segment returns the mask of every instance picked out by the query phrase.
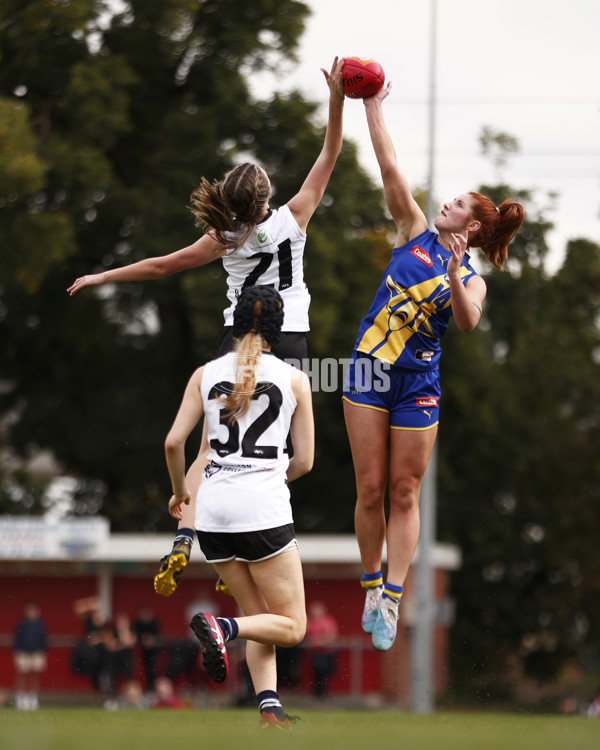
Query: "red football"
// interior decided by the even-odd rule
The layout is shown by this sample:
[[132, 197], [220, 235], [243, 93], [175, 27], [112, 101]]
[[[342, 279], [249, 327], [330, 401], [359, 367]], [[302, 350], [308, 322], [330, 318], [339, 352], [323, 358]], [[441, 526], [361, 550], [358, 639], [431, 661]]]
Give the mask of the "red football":
[[342, 76], [345, 95], [350, 98], [366, 98], [371, 96], [378, 92], [384, 84], [385, 80], [385, 75], [382, 66], [376, 61], [370, 58], [358, 57], [345, 57], [342, 70]]

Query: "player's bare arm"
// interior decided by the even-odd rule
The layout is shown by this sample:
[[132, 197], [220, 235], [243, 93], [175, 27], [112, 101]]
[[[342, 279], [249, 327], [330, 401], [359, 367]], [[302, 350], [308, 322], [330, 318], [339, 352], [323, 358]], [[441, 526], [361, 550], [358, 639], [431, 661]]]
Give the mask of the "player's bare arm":
[[343, 58], [336, 57], [329, 73], [324, 68], [322, 70], [330, 90], [328, 123], [323, 147], [314, 164], [299, 191], [288, 203], [289, 207], [301, 230], [305, 232], [309, 222], [323, 196], [342, 146], [343, 136], [342, 122], [343, 118], [344, 94], [342, 79]]
[[182, 503], [189, 504], [191, 497], [185, 478], [185, 445], [188, 437], [201, 418], [204, 413], [203, 403], [200, 389], [203, 371], [202, 366], [191, 377], [186, 388], [178, 413], [165, 441], [165, 452], [167, 465], [172, 485], [173, 495], [169, 502], [169, 512], [174, 518], [179, 518], [181, 513], [180, 507]]
[[448, 248], [451, 254], [447, 268], [451, 294], [451, 300], [453, 315], [460, 331], [467, 332], [473, 330], [477, 325], [480, 319], [487, 290], [484, 280], [478, 275], [473, 275], [464, 286], [460, 276], [460, 269], [466, 250], [468, 233], [452, 233]]
[[207, 234], [189, 246], [164, 256], [158, 256], [150, 258], [119, 268], [113, 269], [96, 274], [91, 274], [78, 278], [67, 290], [71, 296], [84, 287], [123, 282], [139, 281], [160, 279], [187, 269], [204, 265], [226, 254], [226, 247]]
[[309, 472], [312, 468], [314, 460], [314, 421], [312, 405], [312, 395], [310, 382], [308, 377], [302, 370], [295, 370], [292, 377], [292, 388], [297, 404], [290, 426], [290, 432], [294, 453], [290, 461], [287, 473], [287, 481], [292, 481]]
[[386, 203], [398, 230], [395, 246], [401, 246], [420, 234], [427, 228], [426, 218], [413, 197], [409, 184], [398, 165], [395, 149], [384, 118], [382, 104], [384, 100], [391, 92], [392, 84], [390, 82], [376, 94], [364, 100], [365, 108], [371, 139], [382, 177]]

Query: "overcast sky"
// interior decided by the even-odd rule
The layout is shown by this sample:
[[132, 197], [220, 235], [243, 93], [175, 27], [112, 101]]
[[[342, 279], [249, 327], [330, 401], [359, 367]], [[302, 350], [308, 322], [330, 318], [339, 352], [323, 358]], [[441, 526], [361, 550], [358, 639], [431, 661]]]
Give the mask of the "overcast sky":
[[[600, 0], [501, 0], [437, 0], [436, 133], [435, 195], [439, 202], [486, 183], [499, 181], [491, 163], [480, 155], [478, 137], [484, 125], [516, 137], [521, 155], [511, 157], [501, 176], [510, 185], [535, 191], [540, 206], [547, 205], [546, 193], [558, 192], [556, 210], [548, 216], [557, 226], [550, 237], [553, 266], [560, 262], [567, 239], [582, 236], [600, 243]], [[325, 118], [328, 91], [319, 68], [329, 67], [334, 55], [374, 57], [383, 65], [387, 78], [393, 82], [393, 92], [383, 105], [401, 166], [413, 187], [426, 185], [428, 168], [431, 0], [304, 0], [314, 10], [300, 45], [301, 64], [290, 76], [265, 84], [284, 92], [290, 85], [301, 88], [309, 98], [323, 103], [320, 117]], [[360, 162], [379, 179], [368, 135], [362, 102], [348, 99], [345, 108], [345, 135], [359, 145]]]

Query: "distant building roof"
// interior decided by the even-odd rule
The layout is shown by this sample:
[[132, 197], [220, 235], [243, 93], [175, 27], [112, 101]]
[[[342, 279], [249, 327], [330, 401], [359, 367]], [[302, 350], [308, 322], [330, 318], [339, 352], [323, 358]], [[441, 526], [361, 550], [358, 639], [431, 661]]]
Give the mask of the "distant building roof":
[[[111, 533], [107, 519], [98, 517], [51, 520], [40, 517], [19, 517], [1, 516], [0, 521], [0, 560], [83, 560], [93, 562], [157, 562], [171, 547], [174, 534], [147, 534]], [[298, 536], [301, 559], [305, 563], [360, 564], [359, 548], [354, 535], [315, 534]], [[461, 565], [460, 551], [453, 545], [438, 543], [433, 548], [433, 567], [454, 571]], [[193, 555], [193, 562], [203, 562], [204, 558], [196, 545]], [[418, 548], [413, 562], [418, 558]]]
[[[111, 534], [108, 546], [98, 559], [104, 561], [156, 561], [169, 550], [173, 540], [173, 534], [144, 535], [140, 534]], [[344, 564], [360, 563], [360, 555], [356, 538], [352, 535], [316, 535], [298, 535], [300, 555], [304, 563], [333, 563]], [[452, 570], [460, 567], [461, 558], [458, 548], [452, 545], [436, 543], [433, 550], [433, 565], [437, 568]], [[199, 561], [205, 560], [197, 546], [195, 546], [192, 559]], [[418, 558], [418, 549], [413, 561]]]

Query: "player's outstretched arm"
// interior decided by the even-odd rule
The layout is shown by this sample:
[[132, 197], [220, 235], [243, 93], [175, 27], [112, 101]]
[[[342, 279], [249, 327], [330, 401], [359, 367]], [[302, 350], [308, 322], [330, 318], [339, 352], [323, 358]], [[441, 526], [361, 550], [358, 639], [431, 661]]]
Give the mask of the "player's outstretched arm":
[[297, 404], [290, 426], [290, 433], [294, 454], [290, 461], [287, 473], [287, 481], [292, 481], [309, 472], [312, 468], [314, 460], [314, 420], [312, 402], [312, 396], [310, 382], [306, 374], [300, 370], [295, 370], [292, 377], [292, 388]]
[[343, 119], [344, 91], [342, 77], [343, 58], [335, 57], [330, 72], [321, 68], [330, 90], [328, 122], [323, 146], [321, 151], [299, 191], [288, 203], [290, 209], [302, 231], [306, 231], [306, 227], [323, 196], [342, 146], [343, 138]]
[[364, 99], [364, 103], [371, 140], [380, 169], [384, 188], [386, 203], [398, 230], [396, 246], [401, 246], [427, 229], [427, 220], [414, 198], [407, 180], [398, 165], [395, 149], [384, 118], [382, 105], [383, 101], [391, 92], [392, 84], [390, 82], [373, 96]]
[[96, 274], [86, 275], [77, 279], [67, 290], [71, 296], [84, 287], [99, 285], [111, 283], [152, 280], [160, 279], [187, 269], [204, 265], [226, 254], [226, 247], [214, 239], [210, 235], [206, 234], [192, 245], [167, 255], [150, 258], [119, 268], [113, 269]]

